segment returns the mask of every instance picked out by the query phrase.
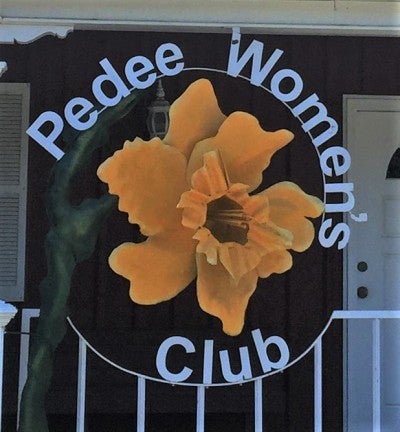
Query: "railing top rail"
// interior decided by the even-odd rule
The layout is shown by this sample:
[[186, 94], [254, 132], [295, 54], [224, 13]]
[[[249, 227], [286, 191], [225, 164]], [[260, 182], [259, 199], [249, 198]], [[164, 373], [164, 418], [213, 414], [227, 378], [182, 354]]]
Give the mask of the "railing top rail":
[[194, 387], [204, 386], [205, 387], [214, 387], [235, 385], [247, 383], [261, 379], [280, 373], [289, 368], [298, 362], [310, 352], [322, 338], [330, 326], [333, 320], [342, 319], [340, 320], [359, 319], [400, 319], [400, 310], [334, 310], [324, 328], [309, 347], [295, 359], [290, 362], [284, 367], [280, 369], [276, 369], [271, 372], [265, 374], [248, 380], [243, 380], [235, 382], [203, 384], [205, 383], [172, 382], [155, 377], [144, 375], [125, 368], [109, 360], [94, 348], [84, 337], [75, 326], [69, 318], [68, 319], [71, 326], [77, 334], [80, 339], [86, 344], [89, 349], [106, 362], [112, 366], [126, 373], [149, 380], [167, 384]]
[[400, 310], [335, 310], [332, 314], [332, 319], [400, 319]]

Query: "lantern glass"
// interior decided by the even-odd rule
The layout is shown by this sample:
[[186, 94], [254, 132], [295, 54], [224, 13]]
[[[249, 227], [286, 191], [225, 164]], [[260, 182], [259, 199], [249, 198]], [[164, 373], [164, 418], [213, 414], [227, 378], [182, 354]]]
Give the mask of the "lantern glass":
[[151, 118], [149, 131], [152, 139], [154, 137], [164, 138], [167, 132], [169, 124], [169, 117], [168, 112], [159, 110], [154, 111], [149, 113], [150, 118]]
[[169, 112], [170, 106], [169, 102], [165, 100], [165, 94], [160, 80], [159, 79], [157, 89], [156, 98], [150, 105], [148, 108], [147, 127], [151, 138], [158, 137], [162, 139], [166, 134], [168, 130], [169, 124]]

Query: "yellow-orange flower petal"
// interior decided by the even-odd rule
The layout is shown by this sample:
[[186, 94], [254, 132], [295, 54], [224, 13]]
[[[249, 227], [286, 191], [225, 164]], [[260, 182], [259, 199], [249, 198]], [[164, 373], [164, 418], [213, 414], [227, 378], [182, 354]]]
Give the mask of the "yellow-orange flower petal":
[[130, 281], [130, 296], [135, 303], [154, 304], [173, 298], [191, 282], [197, 274], [197, 294], [200, 306], [206, 312], [219, 318], [227, 335], [237, 335], [242, 331], [248, 302], [256, 287], [258, 277], [266, 278], [273, 273], [283, 273], [292, 267], [290, 250], [303, 251], [309, 247], [314, 237], [314, 226], [307, 218], [316, 218], [323, 212], [323, 204], [318, 198], [305, 194], [297, 185], [284, 181], [256, 195], [248, 194], [261, 184], [263, 170], [268, 166], [274, 153], [293, 139], [293, 134], [286, 130], [267, 132], [260, 127], [257, 119], [248, 113], [236, 112], [226, 118], [220, 110], [210, 81], [202, 79], [193, 83], [171, 107], [169, 130], [164, 140], [154, 139], [146, 143], [139, 138], [132, 142], [127, 142], [122, 150], [116, 153], [99, 167], [98, 176], [109, 185], [110, 192], [119, 195], [119, 209], [128, 212], [130, 222], [139, 224], [143, 233], [150, 237], [142, 244], [126, 243], [118, 247], [110, 257], [110, 265], [114, 271]]
[[130, 281], [130, 297], [134, 302], [145, 305], [156, 304], [174, 297], [185, 288], [196, 277], [195, 256], [195, 250], [196, 242], [192, 239], [193, 231], [185, 228], [165, 233], [148, 238], [145, 242], [137, 244], [133, 243], [124, 243], [114, 250], [110, 256], [109, 261], [111, 268], [116, 272]]
[[183, 153], [188, 159], [196, 143], [205, 138], [214, 136], [226, 117], [220, 110], [212, 85], [207, 79], [200, 79], [191, 84], [186, 90], [171, 106], [169, 114], [170, 120], [170, 125], [167, 134], [163, 141], [174, 147]]
[[220, 157], [216, 151], [212, 151], [204, 154], [202, 158], [202, 166], [195, 172], [193, 174], [191, 178], [191, 182], [194, 189], [203, 193], [203, 194], [216, 197], [226, 192], [228, 188], [228, 184], [226, 175], [221, 165]]
[[237, 283], [247, 274], [255, 268], [259, 264], [261, 257], [256, 249], [248, 245], [250, 244], [243, 245], [233, 242], [226, 243], [222, 243], [219, 248], [219, 258], [221, 263], [229, 273], [234, 280], [233, 282]]
[[199, 242], [196, 248], [197, 253], [205, 254], [208, 263], [215, 266], [218, 262], [218, 252], [220, 243], [211, 233], [207, 228], [202, 228], [197, 231], [193, 237], [195, 239]]
[[270, 218], [272, 222], [289, 231], [293, 234], [291, 249], [300, 252], [305, 251], [311, 244], [314, 238], [315, 232], [312, 222], [307, 219], [307, 217], [315, 218], [321, 215], [323, 211], [323, 204], [317, 197], [309, 195], [302, 191], [296, 184], [289, 182], [281, 182], [272, 186], [259, 194], [267, 198], [269, 202]]
[[152, 235], [166, 230], [177, 229], [181, 226], [181, 215], [182, 211], [176, 208], [181, 195], [188, 187], [185, 177], [186, 159], [178, 150], [162, 143], [157, 137], [148, 142], [146, 142], [137, 137], [133, 142], [126, 141], [122, 150], [115, 152], [113, 156], [107, 159], [98, 169], [98, 175], [101, 180], [108, 183], [110, 193], [119, 196], [119, 209], [128, 213], [130, 223], [138, 223], [143, 234]]
[[263, 225], [253, 224], [247, 235], [249, 243], [251, 242], [252, 247], [256, 248], [261, 251], [262, 255], [278, 250], [289, 249], [292, 247], [293, 235], [290, 231], [270, 223]]
[[210, 197], [196, 190], [193, 189], [183, 193], [177, 207], [183, 209], [182, 218], [182, 225], [192, 229], [196, 229], [204, 225], [206, 221], [207, 211], [207, 205], [210, 201]]
[[227, 334], [233, 336], [240, 334], [243, 328], [246, 308], [250, 297], [256, 288], [258, 275], [255, 269], [242, 277], [238, 282], [233, 279], [225, 268], [221, 263], [214, 265], [208, 264], [205, 254], [197, 254], [197, 266], [198, 270], [197, 287], [197, 294], [200, 307], [206, 312], [217, 317], [222, 321], [223, 327], [223, 331]]
[[281, 274], [287, 271], [291, 268], [293, 263], [291, 254], [286, 250], [276, 250], [272, 252], [265, 255], [260, 262], [257, 267], [258, 276], [262, 278], [267, 278], [273, 273]]
[[262, 172], [269, 165], [271, 158], [275, 152], [289, 143], [293, 138], [293, 134], [287, 130], [281, 130], [274, 132], [269, 132], [265, 131], [261, 128], [257, 119], [253, 116], [244, 112], [234, 112], [224, 121], [215, 137], [206, 139], [198, 143], [194, 148], [189, 161], [187, 173], [188, 179], [191, 178], [192, 174], [202, 166], [203, 162], [203, 155], [213, 149], [218, 149], [231, 183], [242, 183], [249, 186], [249, 191], [256, 189], [262, 181]]

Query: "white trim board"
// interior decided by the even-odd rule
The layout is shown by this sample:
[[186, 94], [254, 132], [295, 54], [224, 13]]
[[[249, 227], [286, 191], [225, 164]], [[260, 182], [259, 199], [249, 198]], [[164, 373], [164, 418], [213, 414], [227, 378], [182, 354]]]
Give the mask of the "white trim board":
[[242, 33], [319, 34], [328, 35], [400, 36], [400, 1], [302, 0], [200, 0], [148, 0], [144, 2], [140, 0], [88, 0], [84, 2], [76, 0], [3, 0], [0, 9], [0, 37], [2, 24], [10, 39], [24, 28], [48, 27], [47, 33], [52, 32], [51, 28], [73, 28], [79, 30], [115, 30], [204, 31], [229, 32], [232, 26], [240, 26]]

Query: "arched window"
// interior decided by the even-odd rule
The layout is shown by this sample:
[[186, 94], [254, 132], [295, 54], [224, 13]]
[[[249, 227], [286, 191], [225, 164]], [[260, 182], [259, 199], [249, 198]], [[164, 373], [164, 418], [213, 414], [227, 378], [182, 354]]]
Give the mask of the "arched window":
[[386, 175], [386, 179], [395, 178], [400, 178], [400, 148], [397, 148], [392, 157], [389, 163]]

